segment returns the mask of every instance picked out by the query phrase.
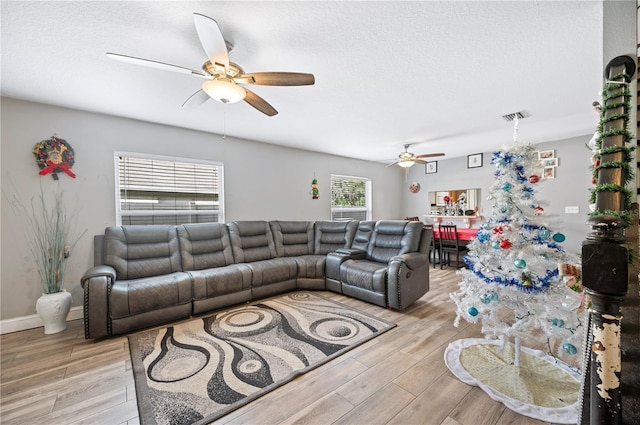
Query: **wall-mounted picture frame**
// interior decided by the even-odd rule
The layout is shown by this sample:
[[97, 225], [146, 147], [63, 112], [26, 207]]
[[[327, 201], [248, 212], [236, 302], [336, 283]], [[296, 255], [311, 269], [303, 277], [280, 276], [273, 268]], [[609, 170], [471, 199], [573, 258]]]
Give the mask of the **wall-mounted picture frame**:
[[482, 167], [483, 165], [483, 155], [482, 153], [478, 153], [476, 154], [472, 154], [467, 156], [467, 168], [473, 168]]
[[551, 166], [553, 167], [547, 167], [543, 168], [543, 179], [554, 179], [555, 177], [555, 167]]
[[437, 161], [430, 161], [425, 164], [425, 173], [428, 174], [437, 173]]
[[556, 157], [555, 156], [555, 151], [553, 150], [547, 150], [543, 151], [538, 151], [538, 158], [539, 160], [543, 160]]
[[550, 167], [557, 167], [559, 163], [558, 162], [558, 158], [547, 158], [541, 160], [541, 165], [543, 168]]

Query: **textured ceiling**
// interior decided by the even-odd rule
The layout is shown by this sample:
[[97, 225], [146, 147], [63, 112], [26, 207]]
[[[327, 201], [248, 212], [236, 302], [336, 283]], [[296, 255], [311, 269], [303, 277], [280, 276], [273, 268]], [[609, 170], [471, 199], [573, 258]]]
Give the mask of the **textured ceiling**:
[[[451, 2], [266, 2], [224, 1], [181, 2], [11, 2], [1, 1], [2, 96], [116, 115], [337, 155], [379, 161], [395, 159], [405, 143], [414, 143], [410, 150], [416, 154], [444, 152], [448, 158], [496, 149], [513, 140], [513, 124], [504, 121], [500, 115], [523, 110], [532, 116], [520, 121], [518, 139], [537, 143], [592, 133], [598, 118], [590, 104], [597, 99], [602, 80], [602, 4], [598, 2], [461, 1]], [[112, 52], [159, 61], [199, 70], [206, 58], [193, 25], [193, 11], [216, 19], [226, 39], [234, 45], [230, 58], [248, 72], [267, 71], [313, 72], [317, 84], [303, 87], [249, 87], [280, 111], [276, 117], [267, 117], [243, 102], [226, 106], [211, 100], [197, 109], [180, 109], [183, 102], [201, 86], [201, 78], [113, 61], [104, 54]]]

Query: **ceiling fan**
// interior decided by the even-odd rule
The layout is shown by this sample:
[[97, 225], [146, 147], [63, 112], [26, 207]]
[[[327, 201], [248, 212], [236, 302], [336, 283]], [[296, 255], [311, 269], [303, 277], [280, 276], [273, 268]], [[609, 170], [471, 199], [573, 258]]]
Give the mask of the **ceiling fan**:
[[202, 14], [194, 13], [194, 21], [197, 33], [208, 59], [202, 66], [203, 72], [175, 65], [113, 53], [107, 53], [108, 57], [114, 59], [138, 65], [148, 66], [154, 68], [188, 74], [206, 79], [201, 88], [184, 102], [182, 108], [197, 107], [212, 98], [222, 103], [233, 103], [243, 100], [261, 112], [271, 117], [279, 113], [269, 103], [252, 91], [239, 85], [244, 84], [275, 86], [293, 86], [312, 85], [316, 82], [313, 74], [289, 72], [259, 72], [246, 74], [240, 66], [230, 61], [228, 55], [230, 49], [222, 34], [216, 21]]
[[398, 155], [398, 159], [394, 162], [386, 166], [389, 167], [396, 164], [403, 168], [407, 168], [411, 167], [416, 163], [423, 164], [428, 163], [421, 158], [428, 158], [433, 157], [444, 156], [444, 153], [438, 153], [428, 154], [416, 155], [408, 151], [410, 144], [405, 144], [404, 147], [405, 150]]

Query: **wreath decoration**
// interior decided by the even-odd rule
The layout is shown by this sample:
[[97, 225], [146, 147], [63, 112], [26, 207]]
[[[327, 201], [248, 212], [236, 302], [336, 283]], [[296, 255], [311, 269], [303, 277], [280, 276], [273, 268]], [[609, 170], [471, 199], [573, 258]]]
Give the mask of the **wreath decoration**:
[[64, 140], [54, 135], [50, 139], [42, 140], [34, 146], [33, 153], [35, 155], [37, 164], [40, 169], [39, 175], [43, 176], [51, 173], [54, 180], [58, 180], [58, 173], [63, 172], [74, 179], [77, 176], [70, 170], [75, 162], [75, 156], [73, 148]]

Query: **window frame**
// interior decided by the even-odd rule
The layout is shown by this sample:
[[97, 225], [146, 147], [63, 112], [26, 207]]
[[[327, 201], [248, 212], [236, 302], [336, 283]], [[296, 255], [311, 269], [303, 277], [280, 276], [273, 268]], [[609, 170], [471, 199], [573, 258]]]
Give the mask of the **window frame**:
[[[118, 151], [114, 151], [115, 211], [115, 221], [118, 226], [122, 225], [122, 216], [137, 216], [152, 215], [156, 216], [185, 215], [200, 215], [213, 214], [218, 216], [218, 222], [225, 223], [224, 176], [224, 164], [221, 162], [183, 157], [166, 156], [162, 155], [132, 152]], [[121, 210], [120, 183], [121, 179], [119, 165], [120, 157], [143, 159], [189, 164], [201, 164], [215, 167], [219, 167], [218, 184], [218, 210], [213, 210], [204, 209], [202, 210]]]
[[[331, 192], [330, 213], [331, 220], [337, 221], [346, 220], [352, 220], [352, 218], [334, 218], [334, 212], [357, 211], [365, 211], [365, 220], [372, 220], [373, 213], [372, 208], [372, 179], [365, 177], [336, 174], [330, 174], [330, 188]], [[333, 184], [334, 178], [338, 178], [346, 180], [360, 180], [365, 182], [365, 207], [334, 207], [333, 202]]]

